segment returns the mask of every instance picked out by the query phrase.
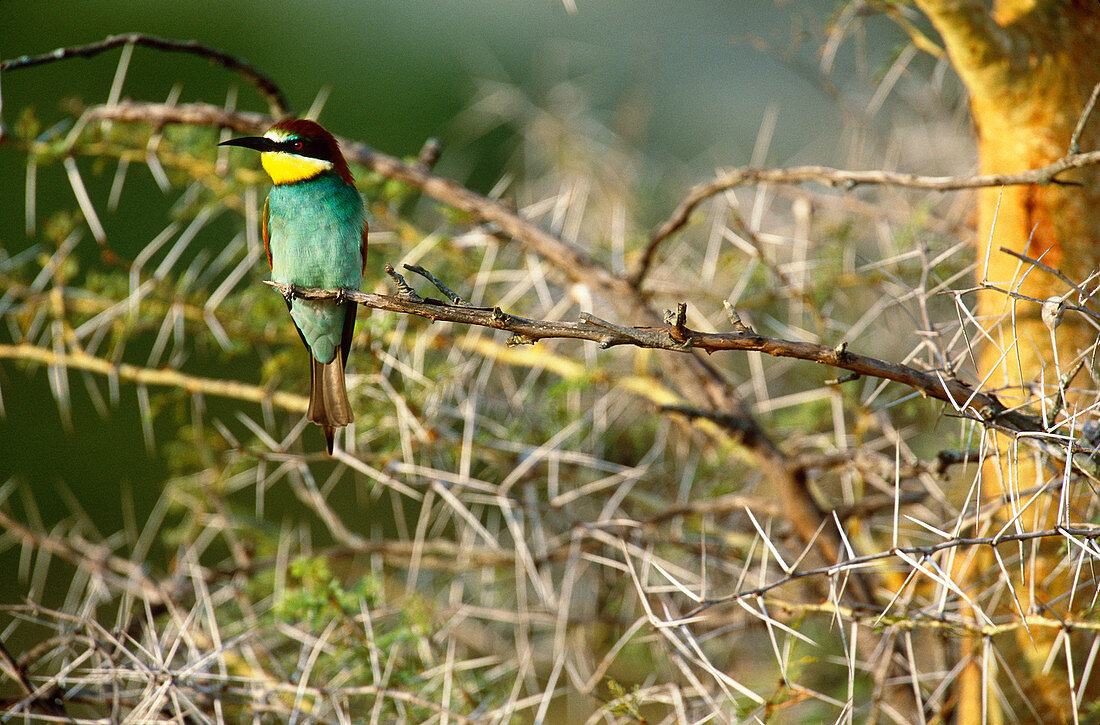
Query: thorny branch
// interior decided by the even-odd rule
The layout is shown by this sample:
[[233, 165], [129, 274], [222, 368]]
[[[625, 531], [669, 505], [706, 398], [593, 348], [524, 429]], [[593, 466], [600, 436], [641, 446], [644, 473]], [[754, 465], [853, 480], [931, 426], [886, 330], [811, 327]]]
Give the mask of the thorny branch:
[[[995, 548], [1001, 545], [1052, 538], [1061, 539], [1079, 539], [1083, 541], [1094, 541], [1100, 537], [1100, 528], [1092, 526], [1060, 527], [1050, 529], [1005, 533], [984, 537], [954, 537], [934, 544], [898, 547], [870, 554], [855, 557], [838, 565], [787, 573], [776, 581], [748, 590], [742, 590], [730, 595], [705, 600], [683, 616], [686, 620], [714, 606], [757, 597], [804, 577], [831, 575], [869, 565], [874, 562], [906, 555], [919, 557], [920, 564], [939, 552], [953, 549], [983, 546]], [[1002, 631], [991, 621], [984, 626], [975, 627], [976, 631], [989, 635]], [[969, 626], [960, 620], [959, 627]], [[1100, 629], [1099, 625], [1089, 625], [1094, 629]], [[1008, 629], [1020, 626], [1017, 622]]]
[[78, 536], [70, 536], [64, 539], [37, 532], [17, 521], [0, 509], [0, 528], [8, 534], [73, 564], [82, 565], [125, 590], [154, 604], [161, 604], [168, 598], [169, 592], [145, 573], [140, 564], [115, 555], [104, 545], [87, 542]]
[[1089, 118], [1092, 114], [1100, 94], [1100, 82], [1093, 89], [1081, 115], [1072, 133], [1068, 151], [1069, 154], [1076, 154], [1080, 152], [1079, 142], [1085, 126]]
[[[1051, 435], [1038, 418], [1006, 408], [994, 395], [982, 392], [941, 371], [926, 371], [848, 351], [845, 345], [830, 346], [771, 337], [748, 331], [729, 333], [706, 332], [688, 329], [678, 315], [670, 315], [670, 323], [660, 327], [628, 327], [614, 324], [585, 312], [577, 322], [537, 320], [509, 314], [497, 307], [474, 307], [406, 294], [394, 296], [354, 291], [334, 291], [286, 286], [275, 282], [266, 282], [283, 294], [309, 299], [334, 299], [340, 295], [365, 307], [418, 316], [431, 320], [481, 326], [513, 333], [509, 344], [529, 344], [545, 339], [578, 339], [598, 343], [602, 349], [625, 345], [684, 353], [696, 349], [709, 353], [728, 350], [753, 351], [773, 356], [805, 360], [845, 370], [860, 376], [867, 376], [900, 383], [929, 397], [949, 403], [957, 413], [982, 421], [985, 425], [1010, 433]], [[735, 428], [744, 424], [743, 418], [730, 414], [729, 426]], [[718, 422], [719, 415], [710, 415]]]
[[788, 185], [810, 183], [849, 189], [862, 185], [891, 186], [944, 192], [1002, 186], [1064, 184], [1075, 183], [1058, 178], [1062, 174], [1071, 170], [1100, 165], [1100, 150], [1084, 153], [1071, 152], [1047, 166], [1010, 174], [990, 174], [943, 176], [930, 176], [881, 170], [846, 170], [820, 166], [807, 166], [784, 168], [739, 168], [725, 171], [711, 180], [693, 186], [667, 219], [653, 233], [630, 279], [637, 283], [644, 279], [654, 260], [658, 247], [687, 224], [691, 215], [700, 204], [719, 194], [739, 187], [764, 184]]

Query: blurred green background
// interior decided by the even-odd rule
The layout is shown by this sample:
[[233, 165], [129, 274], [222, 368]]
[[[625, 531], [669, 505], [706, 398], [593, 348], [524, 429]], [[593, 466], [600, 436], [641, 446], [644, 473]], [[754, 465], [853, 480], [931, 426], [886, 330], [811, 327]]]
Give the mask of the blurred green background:
[[[558, 0], [402, 0], [366, 2], [141, 2], [9, 0], [0, 7], [0, 55], [6, 59], [99, 40], [110, 34], [138, 31], [176, 39], [194, 39], [248, 60], [281, 86], [294, 108], [303, 113], [323, 88], [330, 92], [320, 119], [330, 130], [398, 156], [414, 155], [427, 137], [439, 137], [443, 152], [437, 171], [484, 192], [507, 173], [523, 173], [511, 108], [492, 108], [492, 89], [506, 86], [533, 108], [553, 108], [564, 97], [587, 108], [594, 130], [638, 151], [655, 224], [666, 215], [691, 184], [709, 177], [716, 166], [749, 164], [765, 116], [777, 114], [767, 155], [754, 161], [771, 165], [802, 163], [844, 164], [846, 149], [837, 139], [861, 112], [863, 104], [902, 37], [885, 20], [864, 49], [843, 48], [827, 78], [818, 67], [824, 29], [839, 5], [832, 0], [805, 2], [690, 0], [663, 3], [614, 0], [579, 3], [575, 13]], [[131, 514], [141, 523], [159, 494], [166, 468], [144, 445], [132, 386], [123, 385], [118, 409], [105, 421], [95, 412], [74, 373], [72, 427], [67, 429], [50, 393], [45, 368], [0, 364], [0, 485], [11, 480], [31, 487], [46, 527], [69, 512], [67, 490], [103, 532], [116, 531]], [[10, 126], [29, 105], [46, 125], [71, 117], [74, 105], [104, 102], [120, 55], [116, 49], [91, 59], [76, 59], [3, 74], [3, 121]], [[229, 88], [239, 88], [238, 108], [267, 110], [259, 95], [233, 75], [198, 58], [136, 48], [122, 96], [160, 102], [179, 84], [181, 101], [224, 102]], [[112, 247], [131, 258], [166, 224], [168, 204], [144, 169], [134, 168], [127, 179], [126, 204], [103, 218]], [[11, 257], [32, 245], [24, 232], [24, 155], [0, 144], [0, 247]], [[38, 171], [37, 217], [40, 223], [57, 210], [75, 208], [72, 191], [59, 164]], [[866, 127], [866, 142], [888, 144], [894, 118], [921, 111], [892, 98]], [[104, 209], [114, 169], [80, 165], [97, 209]], [[239, 229], [235, 216], [205, 227], [194, 245], [215, 249]], [[15, 577], [0, 575], [0, 601], [18, 601], [24, 590]], [[0, 571], [11, 572], [19, 561], [17, 550], [0, 554]], [[134, 513], [121, 511], [115, 491], [132, 492]], [[92, 260], [98, 251], [87, 233], [79, 251]]]

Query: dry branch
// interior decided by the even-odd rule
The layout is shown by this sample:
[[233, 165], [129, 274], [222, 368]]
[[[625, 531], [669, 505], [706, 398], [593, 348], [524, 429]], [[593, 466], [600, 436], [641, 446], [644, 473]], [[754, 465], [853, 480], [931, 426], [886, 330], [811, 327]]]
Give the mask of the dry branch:
[[[293, 288], [274, 282], [266, 282], [283, 294], [306, 299], [333, 299], [343, 297], [369, 308], [419, 316], [430, 320], [482, 326], [512, 333], [510, 344], [533, 343], [543, 339], [580, 339], [598, 343], [603, 349], [624, 345], [683, 353], [697, 349], [710, 353], [727, 350], [754, 351], [777, 357], [795, 358], [905, 385], [929, 397], [949, 403], [957, 413], [982, 421], [987, 426], [1014, 433], [1049, 434], [1040, 419], [1006, 408], [994, 395], [982, 392], [943, 372], [923, 370], [847, 351], [846, 345], [830, 346], [770, 337], [751, 332], [720, 333], [696, 331], [674, 323], [659, 327], [627, 327], [611, 323], [584, 312], [578, 322], [538, 320], [507, 314], [498, 307], [483, 308], [452, 304], [436, 299], [411, 298], [352, 291]], [[695, 410], [691, 415], [709, 418], [733, 430], [752, 427], [740, 416]]]
[[821, 166], [806, 166], [786, 168], [738, 168], [723, 172], [710, 181], [693, 186], [667, 219], [655, 230], [630, 279], [640, 283], [651, 267], [658, 247], [687, 223], [693, 211], [702, 203], [719, 194], [739, 187], [766, 184], [790, 185], [812, 183], [849, 189], [862, 185], [892, 186], [945, 192], [988, 187], [1069, 183], [1058, 179], [1059, 175], [1070, 170], [1100, 165], [1100, 150], [1086, 153], [1070, 153], [1045, 167], [1009, 174], [931, 176], [881, 170], [845, 170]]
[[161, 51], [180, 52], [202, 57], [233, 72], [238, 73], [258, 89], [268, 101], [271, 113], [277, 117], [288, 114], [291, 110], [282, 92], [272, 80], [249, 63], [225, 52], [194, 41], [184, 41], [162, 38], [141, 33], [114, 34], [101, 41], [79, 46], [62, 47], [41, 55], [31, 56], [25, 55], [13, 59], [0, 61], [0, 72], [23, 69], [71, 58], [88, 58], [117, 47], [127, 45], [141, 45]]
[[[989, 537], [956, 537], [929, 545], [896, 547], [871, 554], [858, 556], [834, 566], [787, 573], [776, 581], [751, 589], [741, 590], [731, 595], [707, 599], [685, 615], [686, 620], [714, 606], [742, 600], [750, 600], [801, 578], [833, 575], [849, 571], [856, 571], [875, 562], [903, 556], [920, 557], [921, 562], [940, 552], [953, 549], [980, 547], [996, 547], [1006, 544], [1052, 539], [1066, 540], [1076, 538], [1090, 542], [1100, 539], [1100, 527], [1089, 525], [1085, 526], [1060, 526], [1056, 528], [1033, 531], [1013, 532], [1003, 532]], [[1100, 630], [1100, 623], [1089, 627]], [[1008, 628], [1013, 629], [1021, 625], [1017, 623]], [[992, 622], [986, 622], [987, 626], [996, 627]], [[987, 634], [997, 633], [995, 628]]]
[[115, 555], [104, 545], [87, 542], [78, 535], [70, 534], [63, 538], [34, 531], [0, 510], [0, 529], [29, 547], [38, 548], [111, 581], [121, 589], [154, 604], [162, 604], [170, 599], [169, 589], [149, 578], [140, 564]]
[[26, 343], [12, 345], [0, 345], [0, 359], [21, 360], [55, 366], [85, 370], [109, 377], [115, 377], [142, 385], [180, 388], [192, 394], [204, 394], [257, 403], [268, 401], [279, 408], [296, 412], [305, 412], [309, 406], [306, 397], [284, 392], [273, 391], [257, 386], [231, 381], [195, 376], [168, 369], [153, 369], [125, 363], [114, 363], [78, 350], [59, 354], [53, 350]]

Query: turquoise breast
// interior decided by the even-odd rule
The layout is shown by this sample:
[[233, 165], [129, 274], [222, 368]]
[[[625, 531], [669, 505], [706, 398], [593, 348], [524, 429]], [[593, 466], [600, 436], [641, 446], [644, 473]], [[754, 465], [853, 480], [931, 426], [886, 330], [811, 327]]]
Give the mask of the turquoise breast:
[[[359, 290], [362, 283], [362, 234], [364, 215], [362, 200], [357, 190], [334, 174], [327, 173], [308, 181], [274, 186], [268, 197], [268, 233], [272, 264], [271, 277], [273, 281], [304, 287]], [[323, 363], [331, 362], [341, 341], [345, 309], [331, 301], [310, 301], [295, 299], [291, 306], [291, 315], [317, 360]]]

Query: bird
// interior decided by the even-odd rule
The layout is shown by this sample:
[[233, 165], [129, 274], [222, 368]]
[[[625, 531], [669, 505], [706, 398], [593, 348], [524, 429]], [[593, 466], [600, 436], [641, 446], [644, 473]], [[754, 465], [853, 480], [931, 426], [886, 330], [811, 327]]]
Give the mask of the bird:
[[336, 138], [314, 120], [290, 118], [277, 121], [263, 136], [230, 138], [218, 146], [237, 146], [259, 151], [261, 164], [274, 183], [264, 203], [262, 234], [272, 281], [287, 286], [286, 302], [292, 320], [309, 354], [311, 379], [307, 419], [323, 427], [328, 453], [332, 455], [336, 429], [350, 424], [354, 418], [346, 390], [345, 371], [352, 342], [357, 309], [355, 302], [341, 299], [308, 300], [293, 296], [294, 288], [309, 287], [340, 291], [361, 289], [366, 259], [368, 227], [362, 200]]

